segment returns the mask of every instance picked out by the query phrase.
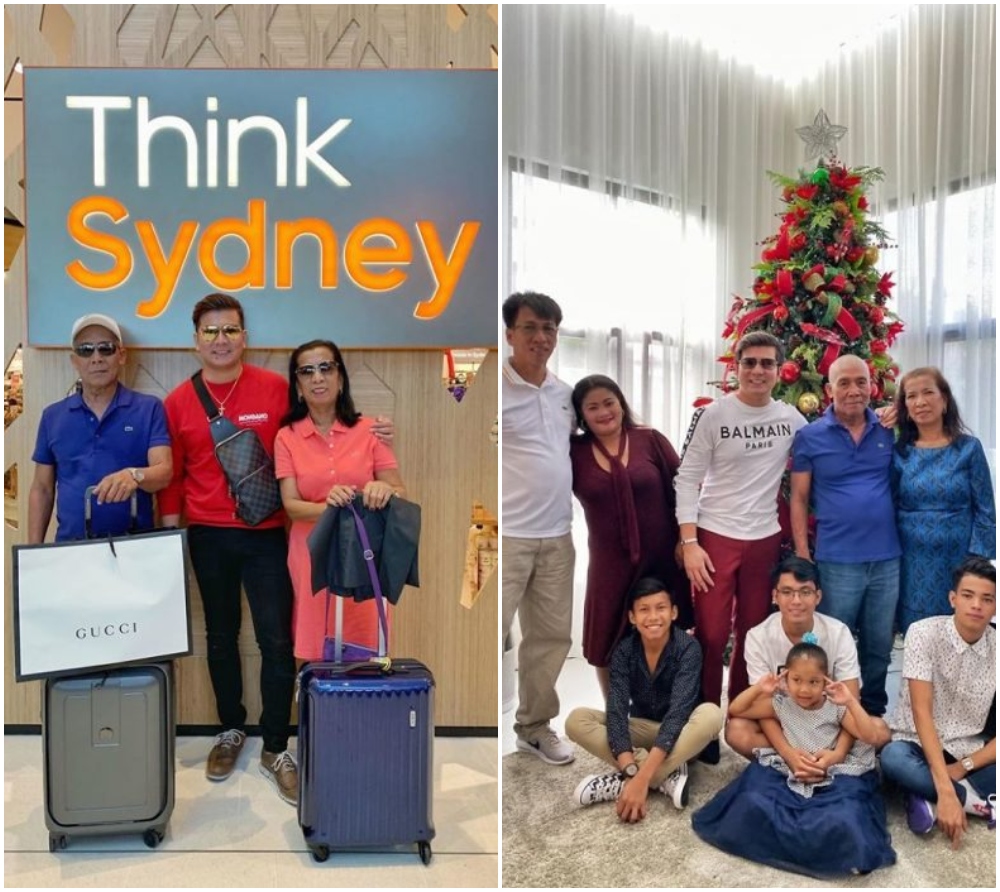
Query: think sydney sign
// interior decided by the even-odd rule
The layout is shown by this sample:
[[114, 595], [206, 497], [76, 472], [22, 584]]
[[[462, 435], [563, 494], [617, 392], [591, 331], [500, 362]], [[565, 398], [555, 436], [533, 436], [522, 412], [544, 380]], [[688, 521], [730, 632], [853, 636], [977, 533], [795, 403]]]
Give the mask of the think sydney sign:
[[107, 312], [123, 324], [130, 345], [187, 348], [192, 340], [191, 307], [208, 292], [236, 294], [244, 305], [253, 347], [290, 347], [314, 337], [328, 337], [347, 347], [434, 347], [495, 344], [497, 279], [497, 79], [494, 71], [167, 70], [30, 68], [25, 71], [28, 341], [35, 346], [63, 346], [73, 319], [86, 312]]

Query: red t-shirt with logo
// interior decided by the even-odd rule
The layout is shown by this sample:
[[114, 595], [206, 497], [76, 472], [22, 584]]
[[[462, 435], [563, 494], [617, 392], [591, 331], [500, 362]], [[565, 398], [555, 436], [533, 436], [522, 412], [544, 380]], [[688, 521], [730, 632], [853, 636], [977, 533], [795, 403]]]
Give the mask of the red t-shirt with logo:
[[[161, 514], [183, 514], [189, 524], [249, 528], [235, 513], [235, 505], [222, 469], [215, 455], [206, 413], [189, 378], [173, 390], [164, 401], [173, 451], [173, 477], [170, 485], [157, 495]], [[232, 384], [216, 385], [206, 383], [211, 394], [224, 401], [224, 416], [240, 427], [255, 430], [267, 452], [273, 456], [275, 439], [281, 418], [288, 412], [288, 381], [274, 372], [244, 363], [241, 375], [230, 396]], [[279, 511], [253, 528], [260, 529], [284, 526], [285, 512]]]

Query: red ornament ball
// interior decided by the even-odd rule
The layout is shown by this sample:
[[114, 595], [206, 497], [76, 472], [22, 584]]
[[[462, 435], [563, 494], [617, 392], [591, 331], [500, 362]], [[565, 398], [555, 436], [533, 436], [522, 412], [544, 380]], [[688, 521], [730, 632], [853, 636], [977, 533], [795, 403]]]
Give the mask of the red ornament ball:
[[773, 315], [774, 319], [779, 322], [783, 322], [789, 318], [789, 310], [783, 305], [779, 305], [774, 308]]
[[779, 376], [782, 382], [786, 384], [793, 384], [800, 379], [801, 371], [799, 364], [794, 361], [787, 361], [780, 366]]
[[871, 353], [877, 355], [886, 353], [888, 348], [886, 341], [879, 339], [871, 341], [870, 347]]
[[872, 306], [869, 310], [868, 316], [873, 325], [878, 325], [884, 321], [885, 315], [883, 308], [876, 306]]

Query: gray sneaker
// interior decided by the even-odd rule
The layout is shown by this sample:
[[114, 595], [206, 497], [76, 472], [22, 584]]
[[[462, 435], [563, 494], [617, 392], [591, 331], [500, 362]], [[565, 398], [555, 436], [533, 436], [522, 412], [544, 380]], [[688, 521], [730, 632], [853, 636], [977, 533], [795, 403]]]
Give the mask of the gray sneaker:
[[297, 766], [293, 757], [287, 750], [281, 753], [273, 753], [263, 750], [261, 754], [260, 769], [261, 773], [273, 783], [281, 799], [294, 806], [298, 804], [298, 779]]
[[657, 789], [671, 799], [676, 809], [681, 810], [688, 804], [689, 793], [688, 788], [689, 771], [687, 763], [682, 763]]
[[619, 772], [604, 774], [595, 774], [585, 777], [576, 788], [573, 795], [575, 801], [581, 805], [586, 806], [600, 802], [616, 801], [623, 787], [625, 782]]
[[545, 728], [530, 740], [518, 737], [516, 743], [517, 750], [533, 754], [548, 764], [557, 765], [565, 765], [573, 762], [575, 758], [572, 748], [566, 743], [550, 728]]

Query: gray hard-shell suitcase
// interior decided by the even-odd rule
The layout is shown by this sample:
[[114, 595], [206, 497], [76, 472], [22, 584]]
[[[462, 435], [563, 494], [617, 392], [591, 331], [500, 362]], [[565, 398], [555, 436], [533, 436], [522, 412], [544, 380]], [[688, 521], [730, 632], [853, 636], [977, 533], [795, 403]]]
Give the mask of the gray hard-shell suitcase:
[[51, 852], [66, 847], [71, 836], [142, 833], [145, 844], [152, 848], [162, 840], [174, 806], [175, 790], [174, 752], [175, 748], [172, 665], [165, 663], [134, 666], [46, 681], [43, 702], [43, 764], [45, 816]]

